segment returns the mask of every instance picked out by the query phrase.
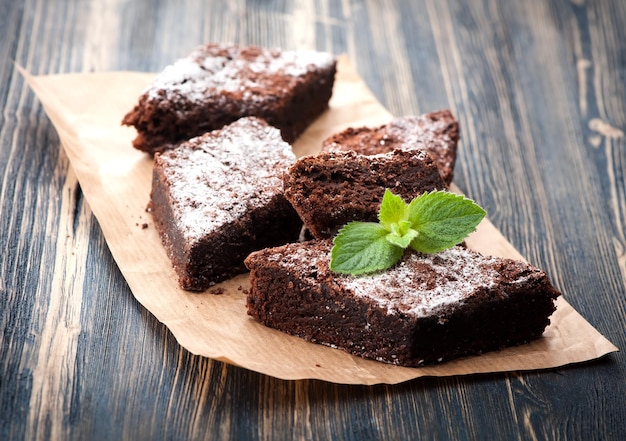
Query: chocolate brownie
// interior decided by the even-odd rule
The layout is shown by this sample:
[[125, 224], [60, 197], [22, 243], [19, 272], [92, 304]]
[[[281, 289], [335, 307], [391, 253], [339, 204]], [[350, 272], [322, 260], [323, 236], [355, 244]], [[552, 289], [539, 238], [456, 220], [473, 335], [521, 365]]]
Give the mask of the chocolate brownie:
[[387, 271], [369, 276], [357, 277], [332, 273], [329, 269], [331, 240], [295, 243], [253, 253], [245, 260], [250, 272], [251, 287], [247, 299], [247, 313], [265, 325], [308, 340], [344, 350], [358, 356], [404, 366], [421, 366], [525, 343], [540, 337], [550, 322], [550, 316], [555, 309], [554, 301], [560, 294], [551, 284], [545, 272], [524, 262], [494, 257], [486, 257], [464, 248], [457, 247], [431, 255], [407, 252], [401, 262]]
[[122, 124], [136, 127], [138, 135], [132, 144], [138, 149], [152, 153], [169, 148], [172, 144], [221, 127], [244, 116], [262, 117], [270, 124], [280, 129], [284, 140], [291, 143], [303, 132], [305, 128], [327, 108], [333, 85], [337, 62], [329, 53], [309, 51], [285, 51], [248, 46], [208, 44], [197, 48], [188, 56], [177, 61], [162, 72], [140, 97], [138, 103], [123, 119]]
[[352, 151], [331, 151], [302, 157], [290, 168], [284, 179], [285, 185], [285, 196], [292, 204], [314, 238], [327, 238], [332, 236], [347, 223], [354, 220], [365, 221], [377, 221], [377, 215], [384, 192], [387, 188], [409, 201], [425, 191], [442, 190], [446, 188], [434, 162], [427, 152], [418, 150], [407, 151], [395, 150], [388, 153], [369, 156], [362, 155]]
[[427, 151], [432, 155], [436, 162], [444, 181], [448, 184], [452, 182], [459, 137], [459, 126], [456, 119], [449, 110], [441, 110], [417, 116], [407, 116], [395, 119], [388, 124], [373, 128], [364, 127], [347, 129], [326, 139], [323, 143], [322, 151], [341, 150], [353, 150], [365, 155], [369, 155], [389, 152], [395, 149], [422, 149]]
[[179, 285], [186, 290], [201, 291], [218, 282], [245, 271], [244, 259], [252, 251], [297, 240], [302, 225], [297, 214], [283, 195], [282, 175], [295, 160], [291, 147], [281, 139], [279, 131], [258, 118], [250, 117], [241, 119], [223, 128], [183, 142], [173, 149], [155, 154], [150, 207], [156, 226], [166, 250], [179, 277]]

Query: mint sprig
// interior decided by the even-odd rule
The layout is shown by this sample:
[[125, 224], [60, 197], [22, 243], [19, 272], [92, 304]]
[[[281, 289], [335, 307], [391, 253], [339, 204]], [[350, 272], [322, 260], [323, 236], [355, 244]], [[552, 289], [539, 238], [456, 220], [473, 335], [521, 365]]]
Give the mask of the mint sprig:
[[342, 228], [334, 239], [331, 254], [330, 270], [345, 274], [359, 275], [384, 270], [392, 266], [401, 259], [405, 249], [410, 246], [413, 250], [423, 253], [433, 253], [447, 249], [461, 242], [473, 231], [486, 214], [485, 210], [464, 196], [444, 191], [425, 192], [414, 199], [408, 204], [399, 196], [386, 189], [383, 197], [378, 215], [379, 223], [352, 221]]
[[387, 238], [389, 231], [381, 224], [370, 222], [359, 222], [355, 221], [347, 224], [335, 238], [332, 254], [331, 267], [333, 271], [357, 275], [388, 268], [398, 261], [403, 253], [403, 248], [391, 245]]

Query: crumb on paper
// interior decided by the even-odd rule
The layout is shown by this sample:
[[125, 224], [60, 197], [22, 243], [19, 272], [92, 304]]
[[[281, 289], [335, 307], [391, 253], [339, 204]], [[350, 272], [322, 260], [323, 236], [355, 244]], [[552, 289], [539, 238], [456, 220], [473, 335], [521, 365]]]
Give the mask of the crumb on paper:
[[215, 288], [211, 288], [209, 291], [211, 294], [218, 295], [224, 294], [225, 291], [224, 288], [220, 287], [213, 287]]

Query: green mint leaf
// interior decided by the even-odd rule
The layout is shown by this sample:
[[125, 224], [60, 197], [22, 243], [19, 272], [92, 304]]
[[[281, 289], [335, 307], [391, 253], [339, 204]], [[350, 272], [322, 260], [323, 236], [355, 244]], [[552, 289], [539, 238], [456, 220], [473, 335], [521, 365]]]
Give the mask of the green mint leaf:
[[380, 224], [391, 230], [391, 225], [399, 223], [399, 222], [408, 220], [408, 206], [400, 196], [394, 194], [388, 189], [386, 189], [382, 200], [378, 216]]
[[419, 232], [418, 236], [411, 241], [410, 246], [416, 251], [426, 253], [434, 253], [451, 247], [463, 241], [476, 227], [487, 213], [471, 200], [456, 194], [444, 191], [425, 192], [410, 202], [408, 209], [408, 217], [413, 229]]
[[369, 273], [389, 268], [402, 257], [403, 249], [389, 242], [386, 237], [391, 231], [376, 222], [351, 222], [341, 229], [333, 241], [334, 245], [331, 251], [330, 269], [339, 273], [357, 275]]
[[341, 229], [335, 238], [331, 254], [330, 270], [340, 273], [358, 275], [387, 269], [399, 261], [408, 246], [420, 253], [434, 253], [451, 247], [461, 242], [473, 231], [487, 213], [482, 208], [469, 199], [446, 191], [437, 191], [427, 192], [414, 199], [409, 204], [386, 188], [378, 215], [379, 223], [365, 222], [351, 222]]
[[390, 228], [391, 232], [399, 236], [403, 236], [408, 233], [412, 226], [411, 222], [407, 220], [402, 220], [397, 223], [391, 223]]
[[412, 241], [418, 237], [419, 233], [415, 230], [411, 228], [402, 234], [398, 233], [400, 232], [393, 231], [385, 236], [386, 240], [392, 244], [402, 248], [403, 249], [407, 248]]

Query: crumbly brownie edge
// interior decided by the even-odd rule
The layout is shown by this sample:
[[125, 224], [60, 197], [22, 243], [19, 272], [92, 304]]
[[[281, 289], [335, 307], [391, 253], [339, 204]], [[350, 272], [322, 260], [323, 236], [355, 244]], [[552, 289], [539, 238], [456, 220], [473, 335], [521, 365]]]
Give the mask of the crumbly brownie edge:
[[[410, 346], [410, 331], [412, 327], [410, 321], [384, 315], [381, 309], [372, 303], [349, 297], [344, 297], [327, 284], [317, 285], [301, 278], [297, 274], [273, 265], [255, 265], [253, 254], [247, 260], [250, 271], [251, 286], [247, 298], [247, 310], [249, 315], [267, 326], [304, 339], [311, 342], [322, 344], [347, 351], [356, 355], [382, 360], [391, 359], [399, 348]], [[404, 328], [403, 338], [399, 341], [375, 334], [378, 329], [388, 329], [392, 327]]]
[[278, 246], [298, 239], [302, 225], [297, 214], [282, 194], [278, 194], [265, 206], [249, 211], [244, 218], [225, 225], [210, 234], [190, 243], [186, 243], [182, 233], [175, 224], [166, 185], [161, 178], [160, 168], [156, 167], [153, 172], [153, 187], [150, 205], [152, 215], [161, 240], [174, 269], [178, 276], [178, 282], [182, 289], [193, 291], [203, 291], [215, 284], [246, 271], [244, 260], [251, 252], [272, 246]]
[[151, 214], [163, 245], [175, 271], [179, 277], [179, 285], [184, 285], [182, 278], [184, 276], [189, 258], [186, 247], [175, 246], [174, 244], [182, 244], [185, 240], [182, 233], [176, 226], [172, 209], [173, 200], [172, 202], [168, 189], [167, 180], [163, 174], [163, 170], [159, 163], [161, 162], [159, 155], [155, 155], [152, 176], [152, 185], [149, 205]]
[[550, 321], [550, 316], [555, 311], [554, 299], [558, 294], [549, 284], [544, 274], [525, 285], [517, 287], [513, 286], [477, 293], [476, 300], [467, 305], [460, 307], [449, 314], [419, 320], [409, 354], [399, 358], [398, 364], [409, 366], [421, 366], [502, 349], [527, 343], [540, 338]]
[[336, 72], [336, 60], [328, 69], [320, 70], [310, 74], [312, 78], [299, 82], [294, 93], [290, 97], [289, 101], [281, 113], [274, 118], [270, 116], [267, 119], [270, 124], [280, 129], [283, 139], [287, 142], [292, 143], [305, 131], [307, 127], [317, 119], [322, 113], [328, 109], [329, 101], [332, 95]]
[[291, 202], [313, 237], [320, 239], [331, 237], [347, 223], [354, 220], [365, 221], [375, 221], [381, 200], [386, 187], [408, 201], [425, 191], [440, 190], [447, 188], [441, 177], [435, 164], [428, 154], [417, 150], [412, 151], [397, 150], [383, 155], [367, 156], [350, 151], [325, 152], [315, 155], [301, 157], [289, 169], [284, 178], [285, 197]]
[[246, 272], [244, 260], [251, 253], [269, 247], [273, 247], [296, 241], [300, 233], [302, 224], [296, 212], [281, 194], [276, 194], [267, 205], [250, 210], [242, 218], [223, 226], [210, 235], [202, 238], [192, 245], [190, 252], [190, 258], [185, 274], [181, 279], [185, 289], [198, 291], [202, 291], [213, 285], [236, 275]]

